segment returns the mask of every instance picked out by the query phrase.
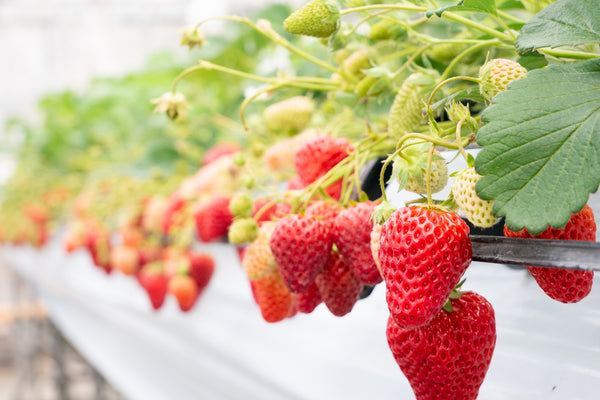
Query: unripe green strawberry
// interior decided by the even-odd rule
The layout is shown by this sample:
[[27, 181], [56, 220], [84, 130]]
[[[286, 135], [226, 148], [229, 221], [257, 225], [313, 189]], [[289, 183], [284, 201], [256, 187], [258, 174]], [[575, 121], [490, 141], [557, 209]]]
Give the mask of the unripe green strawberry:
[[477, 194], [475, 190], [476, 183], [481, 176], [477, 173], [473, 167], [469, 167], [459, 172], [454, 181], [452, 187], [452, 193], [456, 204], [470, 222], [475, 226], [485, 228], [493, 226], [499, 219], [493, 215], [492, 211], [493, 201], [485, 200], [481, 199]]
[[266, 123], [268, 127], [274, 130], [299, 130], [303, 128], [309, 123], [314, 111], [314, 103], [310, 98], [303, 96], [296, 96], [270, 105], [264, 110], [263, 114]]
[[421, 72], [417, 72], [410, 75], [402, 84], [395, 97], [388, 116], [388, 131], [392, 137], [399, 138], [408, 133], [415, 131], [424, 122], [424, 115], [422, 111], [424, 107], [424, 92], [426, 88], [433, 85], [438, 75], [436, 72], [426, 74]]
[[[468, 46], [463, 43], [443, 43], [441, 44], [437, 44], [430, 48], [425, 54], [435, 60], [439, 62], [446, 63], [451, 61], [457, 55]], [[462, 30], [458, 32], [448, 32], [449, 36], [456, 40], [461, 39], [470, 39], [472, 34], [467, 30]]]
[[340, 23], [339, 6], [334, 0], [312, 0], [301, 8], [295, 11], [285, 19], [283, 25], [285, 30], [293, 34], [303, 35], [317, 37], [321, 38], [328, 37], [334, 33], [338, 28]]
[[500, 92], [506, 90], [508, 85], [513, 81], [522, 78], [526, 76], [527, 70], [518, 63], [518, 62], [506, 59], [492, 59], [482, 66], [479, 71], [480, 85], [480, 91], [486, 100], [491, 101], [494, 96]]
[[354, 91], [358, 96], [362, 97], [373, 96], [377, 96], [383, 92], [389, 85], [387, 78], [382, 76], [378, 76], [366, 75], [356, 85]]
[[234, 217], [247, 217], [252, 215], [253, 209], [253, 203], [251, 198], [246, 194], [238, 194], [233, 197], [230, 202], [229, 207], [230, 211]]
[[364, 47], [357, 50], [352, 53], [343, 61], [342, 68], [349, 75], [362, 77], [365, 74], [361, 70], [367, 69], [371, 67], [371, 63], [369, 57], [369, 50]]
[[407, 32], [402, 25], [389, 20], [382, 20], [372, 25], [369, 34], [369, 38], [374, 41], [383, 40], [397, 40], [407, 36]]
[[230, 243], [234, 244], [238, 244], [250, 242], [255, 239], [258, 233], [258, 226], [257, 221], [250, 217], [243, 217], [234, 219], [228, 230], [228, 239]]
[[[411, 145], [405, 149], [402, 157], [398, 156], [394, 158], [392, 176], [396, 178], [399, 184], [399, 188], [420, 194], [427, 194], [427, 171], [428, 153], [431, 143]], [[435, 149], [430, 170], [430, 187], [431, 193], [436, 193], [442, 190], [446, 186], [448, 178], [448, 172], [446, 162], [440, 155], [439, 150]]]

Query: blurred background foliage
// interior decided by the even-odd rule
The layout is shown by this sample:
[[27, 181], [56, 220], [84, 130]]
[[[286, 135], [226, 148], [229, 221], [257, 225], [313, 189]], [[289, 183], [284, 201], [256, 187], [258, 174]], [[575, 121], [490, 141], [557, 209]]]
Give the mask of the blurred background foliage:
[[[99, 182], [137, 182], [137, 186], [129, 186], [131, 198], [137, 200], [145, 193], [134, 193], [132, 189], [140, 189], [141, 182], [156, 181], [155, 185], [144, 184], [144, 190], [153, 193], [168, 194], [182, 179], [198, 170], [205, 150], [219, 141], [245, 143], [246, 134], [239, 122], [239, 107], [250, 82], [215, 71], [201, 71], [186, 78], [179, 86], [191, 108], [185, 117], [172, 122], [163, 114], [152, 113], [155, 106], [149, 101], [170, 90], [173, 81], [180, 72], [200, 59], [243, 71], [252, 72], [264, 67], [259, 60], [274, 60], [277, 56], [275, 46], [270, 40], [245, 25], [227, 23], [221, 35], [211, 37], [205, 48], [193, 50], [181, 60], [169, 54], [158, 54], [150, 58], [145, 69], [120, 77], [106, 77], [95, 79], [81, 92], [67, 91], [48, 94], [38, 102], [39, 118], [35, 120], [12, 119], [6, 124], [5, 132], [20, 139], [8, 146], [4, 145], [0, 151], [12, 153], [17, 162], [14, 174], [0, 187], [0, 219], [4, 236], [13, 236], [26, 221], [23, 209], [32, 204], [42, 205], [54, 220], [59, 221], [67, 216], [75, 196], [86, 186]], [[286, 5], [270, 5], [251, 17], [253, 21], [262, 18], [272, 21], [282, 21], [292, 11]], [[290, 41], [297, 40], [275, 24], [275, 28]]]

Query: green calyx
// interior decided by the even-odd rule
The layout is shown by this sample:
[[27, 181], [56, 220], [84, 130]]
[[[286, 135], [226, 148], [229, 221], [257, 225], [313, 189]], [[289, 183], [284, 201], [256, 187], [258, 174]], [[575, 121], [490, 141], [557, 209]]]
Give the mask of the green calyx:
[[374, 208], [372, 215], [373, 223], [378, 225], [382, 224], [389, 219], [389, 218], [396, 210], [396, 208], [386, 201], [384, 201]]
[[[431, 143], [409, 145], [402, 153], [393, 159], [393, 164], [392, 177], [397, 180], [400, 190], [405, 188], [411, 191], [422, 192], [425, 185], [426, 175], [428, 160], [428, 153]], [[435, 175], [439, 168], [441, 173], [447, 175], [447, 171], [441, 171], [445, 166], [445, 162], [442, 157], [434, 153], [432, 157], [431, 173]], [[434, 188], [432, 188], [432, 193], [441, 190], [440, 186], [444, 187], [447, 179], [439, 182], [434, 182]]]
[[285, 30], [293, 34], [324, 38], [331, 36], [338, 28], [340, 24], [339, 6], [334, 0], [312, 0], [304, 6], [297, 10], [287, 17], [283, 24]]
[[465, 279], [461, 280], [452, 291], [443, 307], [443, 310], [447, 312], [452, 312], [453, 310], [452, 304], [451, 300], [459, 299], [462, 295], [464, 293], [460, 290], [465, 281]]

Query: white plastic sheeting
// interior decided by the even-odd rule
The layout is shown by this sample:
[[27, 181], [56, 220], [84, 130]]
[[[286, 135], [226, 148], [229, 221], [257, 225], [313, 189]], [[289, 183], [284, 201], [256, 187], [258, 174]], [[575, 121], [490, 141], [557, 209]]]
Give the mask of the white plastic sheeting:
[[[224, 243], [203, 247], [217, 258], [218, 266], [212, 281], [195, 308], [188, 314], [181, 313], [171, 298], [159, 312], [152, 312], [144, 292], [134, 279], [115, 273], [109, 277], [92, 265], [86, 253], [65, 254], [57, 239], [41, 251], [28, 248], [0, 248], [0, 256], [35, 288], [48, 307], [51, 319], [85, 357], [126, 397], [133, 400], [198, 399], [316, 400], [347, 399], [414, 399], [408, 383], [394, 361], [385, 338], [387, 315], [383, 285], [377, 286], [371, 296], [358, 302], [351, 313], [341, 318], [331, 315], [322, 304], [312, 313], [274, 324], [265, 323], [253, 301], [249, 286], [234, 249]], [[467, 272], [466, 290], [476, 290], [491, 302], [496, 312], [498, 341], [491, 366], [478, 398], [484, 400], [533, 400], [538, 399], [597, 400], [600, 391], [600, 279], [596, 276], [591, 295], [579, 303], [568, 306], [549, 299], [523, 269], [512, 269], [501, 265], [473, 263]]]

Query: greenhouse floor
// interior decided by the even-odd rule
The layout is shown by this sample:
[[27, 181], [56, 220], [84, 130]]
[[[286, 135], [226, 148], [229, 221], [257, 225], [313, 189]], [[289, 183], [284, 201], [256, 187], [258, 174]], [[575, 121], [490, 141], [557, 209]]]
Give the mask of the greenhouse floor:
[[21, 280], [7, 267], [0, 263], [0, 400], [57, 400], [61, 399], [80, 400], [120, 400], [125, 398], [113, 389], [64, 338], [47, 317], [44, 306], [36, 299], [34, 291]]

